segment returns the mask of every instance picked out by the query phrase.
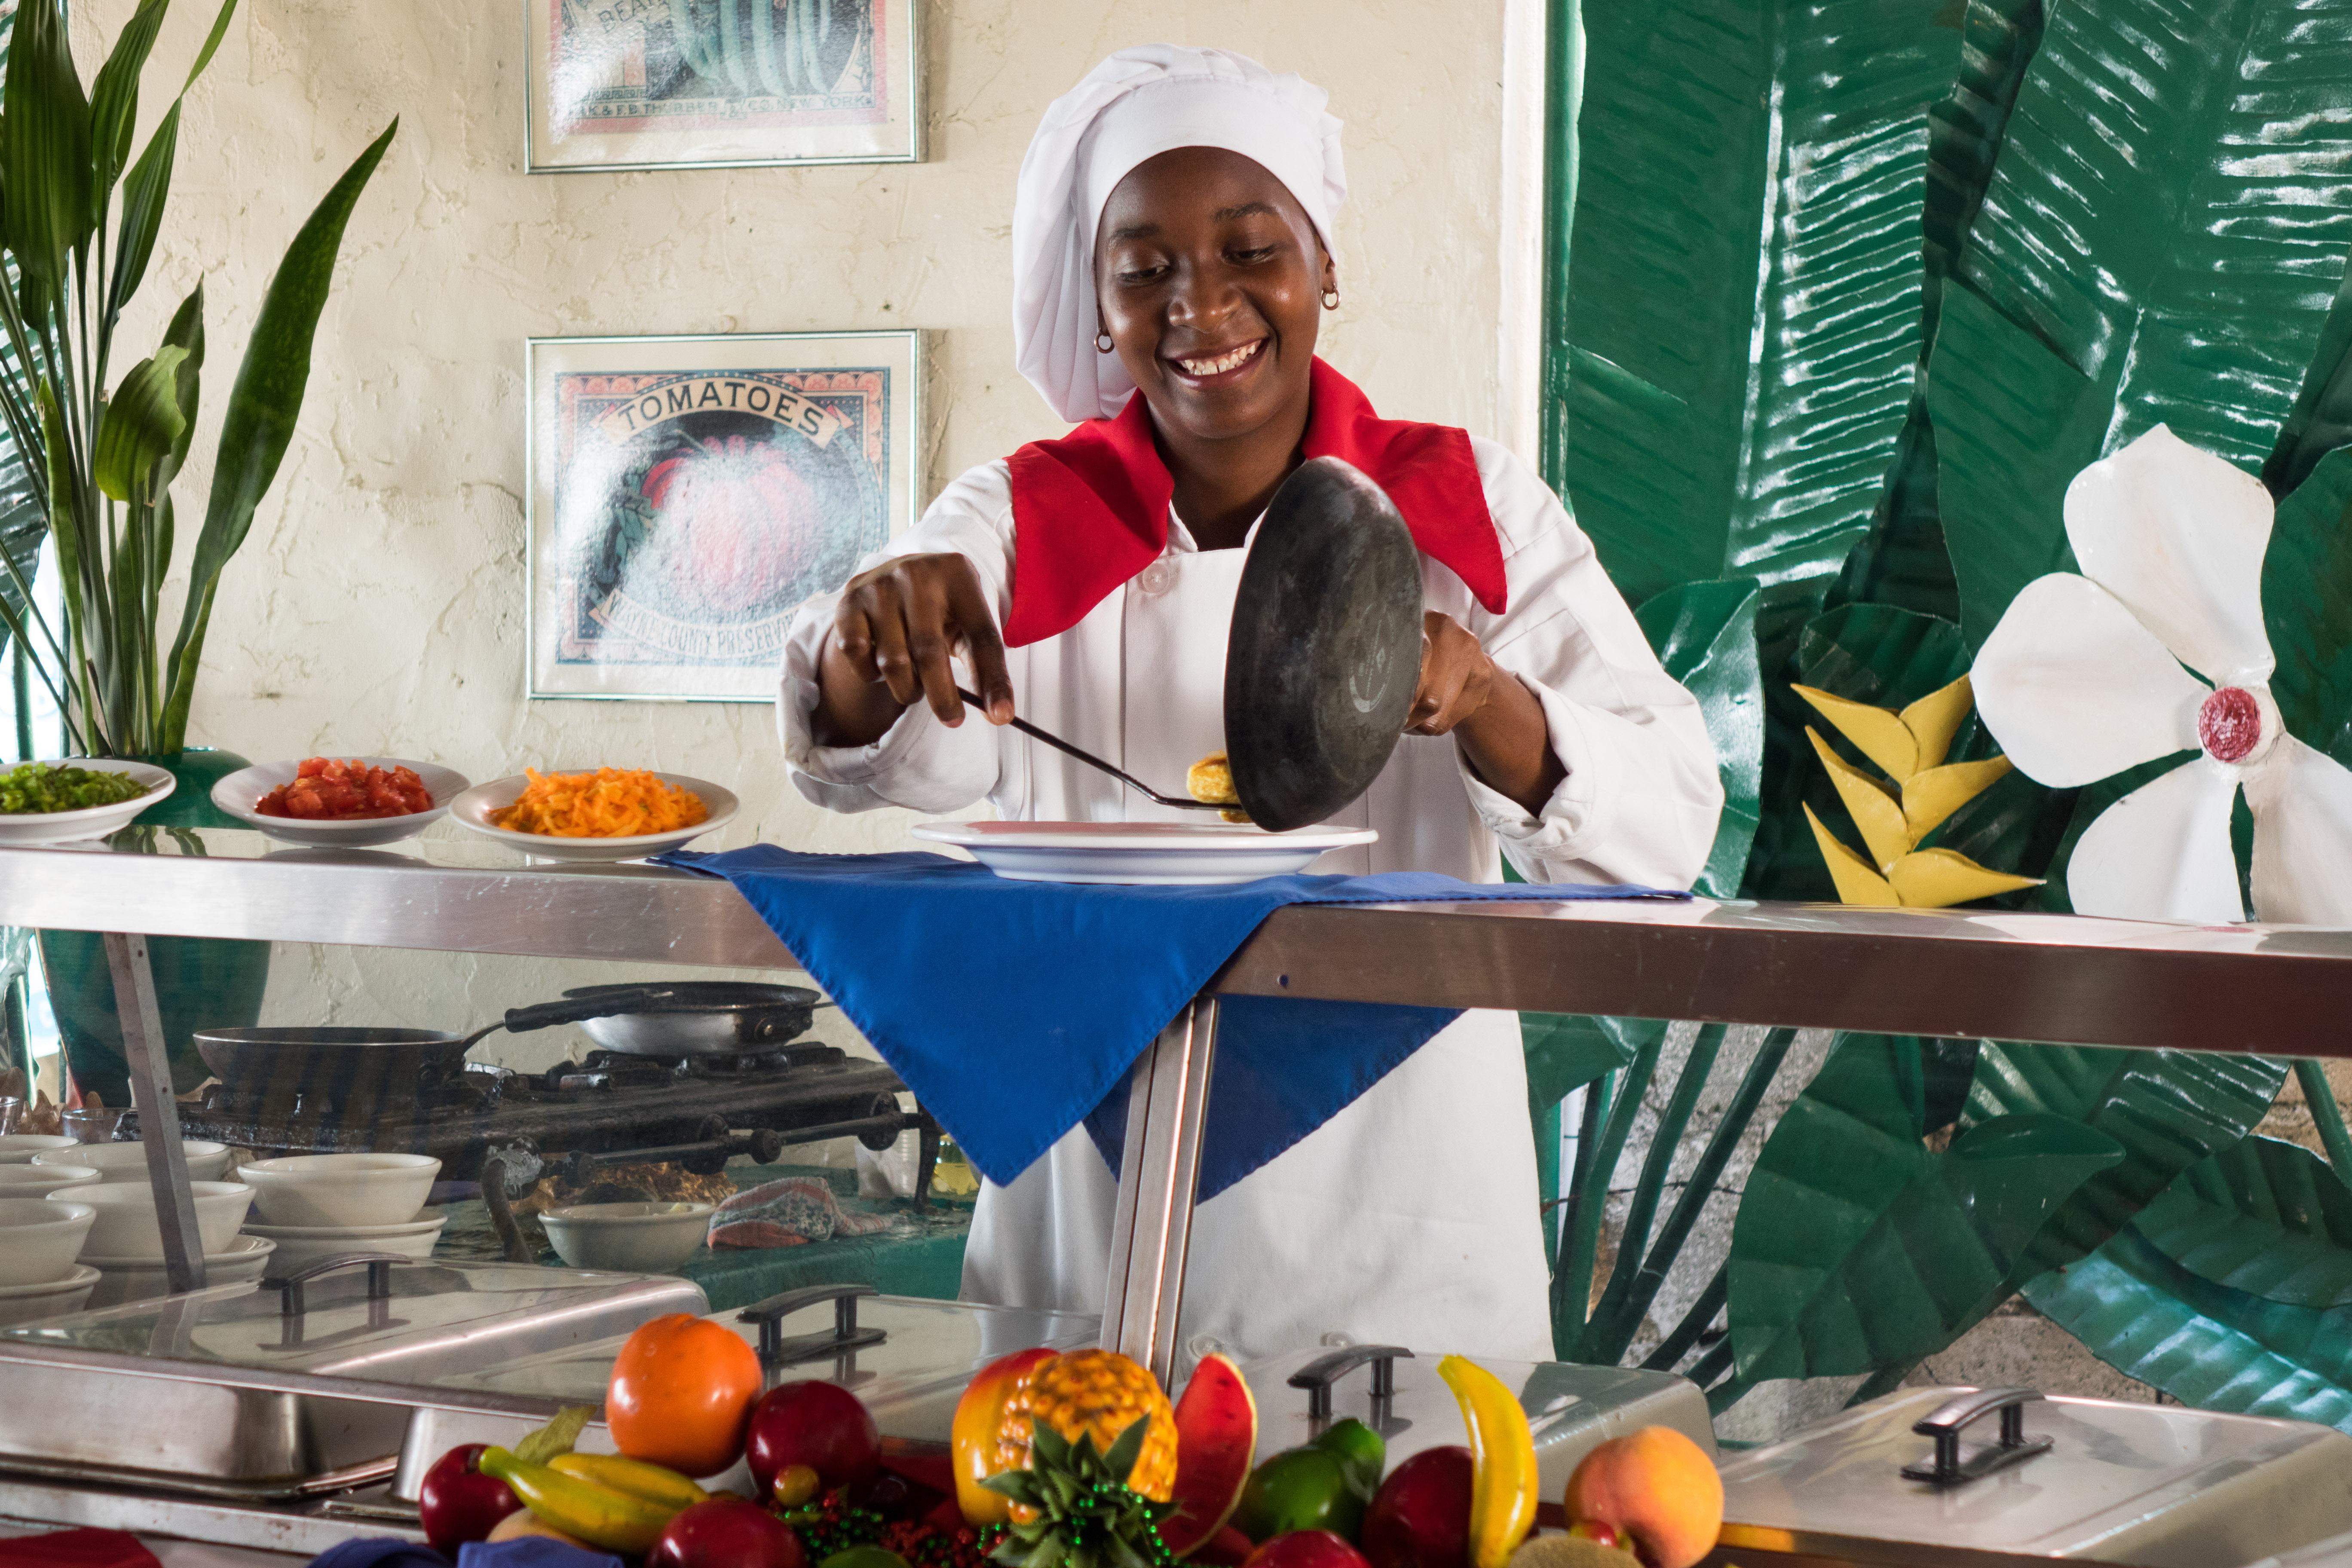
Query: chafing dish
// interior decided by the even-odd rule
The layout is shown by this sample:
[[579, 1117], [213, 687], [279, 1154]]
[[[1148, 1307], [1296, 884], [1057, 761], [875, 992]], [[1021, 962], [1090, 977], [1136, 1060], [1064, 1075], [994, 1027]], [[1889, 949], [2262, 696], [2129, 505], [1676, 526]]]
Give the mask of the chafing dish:
[[2140, 1568], [2222, 1568], [2287, 1551], [2352, 1528], [2352, 1436], [2309, 1423], [2106, 1401], [2042, 1396], [2028, 1389], [1906, 1389], [1725, 1462], [1726, 1526], [1709, 1565], [1874, 1564], [1890, 1568], [1990, 1568], [2056, 1559], [2134, 1564]]
[[[237, 1285], [113, 1307], [0, 1331], [0, 1470], [61, 1479], [102, 1480], [217, 1498], [296, 1498], [347, 1489], [389, 1474], [410, 1421], [406, 1405], [386, 1402], [385, 1384], [410, 1388], [427, 1400], [436, 1380], [619, 1334], [662, 1312], [705, 1310], [701, 1289], [684, 1279], [518, 1266], [376, 1258], [329, 1259], [278, 1287]], [[307, 1391], [236, 1385], [240, 1371], [373, 1385], [344, 1398], [331, 1383]]]

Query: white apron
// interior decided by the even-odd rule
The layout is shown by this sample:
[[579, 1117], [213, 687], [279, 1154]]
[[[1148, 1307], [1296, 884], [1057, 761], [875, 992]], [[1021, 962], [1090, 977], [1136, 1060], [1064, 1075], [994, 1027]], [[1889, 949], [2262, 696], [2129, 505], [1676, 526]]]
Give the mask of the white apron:
[[[1515, 1014], [1467, 1012], [1328, 1123], [1197, 1210], [1179, 1338], [1188, 1358], [1215, 1345], [1247, 1359], [1314, 1345], [1331, 1335], [1502, 1359], [1549, 1359], [1548, 1283], [1522, 1052]], [[1538, 696], [1568, 778], [1535, 816], [1465, 772], [1452, 739], [1406, 736], [1367, 795], [1331, 820], [1379, 830], [1379, 843], [1322, 857], [1316, 872], [1437, 871], [1476, 882], [1499, 880], [1498, 841], [1529, 880], [1619, 880], [1685, 887], [1706, 859], [1721, 799], [1712, 749], [1696, 704], [1664, 672], [1585, 541], [1546, 487], [1501, 447], [1473, 441], [1508, 571], [1510, 605], [1502, 616], [1483, 611], [1452, 571], [1424, 559], [1424, 602], [1461, 622]], [[1009, 675], [1023, 715], [1162, 788], [1180, 789], [1191, 763], [1222, 749], [1223, 659], [1244, 550], [1200, 552], [1172, 515], [1166, 551], [1064, 633], [1008, 652]], [[946, 813], [986, 799], [1005, 820], [1187, 820], [1047, 748], [973, 717], [949, 731], [919, 704], [866, 748], [824, 749], [810, 734], [817, 658], [835, 608], [830, 595], [805, 606], [788, 644], [779, 713], [794, 784], [811, 800], [841, 811], [895, 805]], [[1115, 1182], [1081, 1127], [1006, 1187], [984, 1184], [966, 1253], [963, 1296], [979, 1301], [1098, 1312], [1104, 1298]], [[1013, 538], [1006, 468], [1000, 461], [961, 477], [888, 552], [957, 550], [974, 562], [1003, 619], [1009, 602]]]

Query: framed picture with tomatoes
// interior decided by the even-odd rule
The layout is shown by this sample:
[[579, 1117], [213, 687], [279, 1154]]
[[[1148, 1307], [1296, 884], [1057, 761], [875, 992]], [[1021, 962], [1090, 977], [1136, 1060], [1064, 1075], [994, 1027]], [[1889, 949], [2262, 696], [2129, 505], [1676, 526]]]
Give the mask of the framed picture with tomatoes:
[[922, 153], [920, 7], [914, 0], [525, 0], [529, 45], [527, 166], [532, 173], [919, 161]]
[[862, 557], [912, 523], [918, 496], [921, 334], [913, 331], [530, 339], [526, 350], [530, 407], [528, 500], [529, 693], [531, 697], [652, 700], [773, 701], [784, 637], [796, 610], [810, 596], [839, 588]]

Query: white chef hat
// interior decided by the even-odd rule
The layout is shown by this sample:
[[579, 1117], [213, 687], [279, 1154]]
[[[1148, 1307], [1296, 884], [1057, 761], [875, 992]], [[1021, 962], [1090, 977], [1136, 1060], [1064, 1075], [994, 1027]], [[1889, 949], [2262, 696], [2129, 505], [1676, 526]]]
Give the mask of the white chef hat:
[[1339, 121], [1324, 111], [1328, 94], [1295, 74], [1276, 74], [1255, 60], [1230, 51], [1150, 44], [1115, 52], [1047, 109], [1018, 174], [1013, 219], [1014, 331], [1017, 366], [1063, 417], [1075, 421], [1116, 416], [1135, 388], [1116, 354], [1097, 353], [1097, 313], [1092, 265], [1097, 219], [1109, 195], [1125, 175], [1153, 155], [1184, 146], [1216, 146], [1251, 158], [1277, 177], [1304, 207], [1328, 250], [1332, 248], [1331, 221], [1345, 195]]

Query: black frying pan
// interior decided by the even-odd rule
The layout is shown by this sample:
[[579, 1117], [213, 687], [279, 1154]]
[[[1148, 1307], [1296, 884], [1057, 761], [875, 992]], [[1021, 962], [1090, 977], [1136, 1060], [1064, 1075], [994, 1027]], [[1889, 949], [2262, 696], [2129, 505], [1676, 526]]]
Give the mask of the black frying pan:
[[[1248, 550], [1229, 633], [1223, 707], [1227, 752], [1236, 795], [1254, 824], [1276, 832], [1320, 823], [1360, 797], [1387, 764], [1409, 712], [1421, 663], [1423, 595], [1418, 551], [1400, 513], [1380, 487], [1343, 459], [1324, 458], [1307, 460], [1279, 486]], [[1219, 808], [1159, 791], [1085, 750], [1016, 717], [1014, 728], [1115, 777], [1162, 805], [1192, 809]]]

